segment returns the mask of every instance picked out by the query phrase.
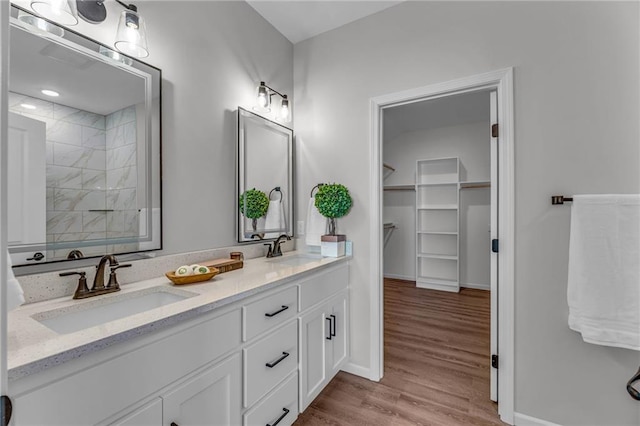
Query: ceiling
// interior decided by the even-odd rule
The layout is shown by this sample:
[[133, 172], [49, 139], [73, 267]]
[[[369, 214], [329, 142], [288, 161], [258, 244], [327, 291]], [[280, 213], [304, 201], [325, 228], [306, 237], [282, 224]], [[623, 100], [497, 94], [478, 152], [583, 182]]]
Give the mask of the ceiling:
[[247, 3], [251, 6], [289, 40], [295, 44], [319, 34], [331, 30], [398, 4], [405, 0], [385, 1], [373, 1], [365, 0], [353, 1], [347, 0], [329, 1], [307, 0], [274, 1], [264, 0], [247, 0]]
[[488, 90], [479, 92], [468, 93], [412, 103], [384, 109], [383, 120], [384, 141], [392, 141], [398, 136], [405, 133], [484, 121], [489, 122], [490, 118], [490, 99]]
[[[11, 26], [11, 45], [10, 52], [9, 91], [103, 115], [107, 115], [123, 108], [143, 102], [145, 98], [145, 83], [143, 78], [106, 62], [97, 60], [21, 29]], [[42, 95], [40, 89], [51, 89], [60, 93], [60, 97], [52, 98]]]

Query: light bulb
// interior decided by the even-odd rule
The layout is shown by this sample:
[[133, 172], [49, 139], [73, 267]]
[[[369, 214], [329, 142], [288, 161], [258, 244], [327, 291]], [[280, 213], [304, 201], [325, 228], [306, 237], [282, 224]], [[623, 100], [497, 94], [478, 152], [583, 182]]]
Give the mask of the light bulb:
[[289, 101], [287, 97], [287, 95], [284, 95], [282, 100], [280, 113], [280, 117], [283, 122], [290, 122], [291, 118], [291, 114], [289, 106]]

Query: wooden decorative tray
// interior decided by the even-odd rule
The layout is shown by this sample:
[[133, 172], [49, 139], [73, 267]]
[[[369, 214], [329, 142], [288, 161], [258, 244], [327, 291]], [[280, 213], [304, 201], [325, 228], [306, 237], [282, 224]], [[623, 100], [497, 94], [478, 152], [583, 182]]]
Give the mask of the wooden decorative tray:
[[210, 272], [205, 274], [192, 275], [182, 276], [176, 276], [174, 271], [166, 272], [164, 275], [176, 285], [180, 285], [197, 283], [207, 281], [209, 280], [219, 273], [219, 271], [217, 268], [209, 267]]

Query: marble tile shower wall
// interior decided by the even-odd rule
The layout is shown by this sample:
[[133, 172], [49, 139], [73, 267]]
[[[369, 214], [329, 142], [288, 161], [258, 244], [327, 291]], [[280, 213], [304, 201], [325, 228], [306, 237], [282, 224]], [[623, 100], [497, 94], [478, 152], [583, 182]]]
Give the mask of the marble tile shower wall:
[[[93, 239], [103, 239], [109, 236], [109, 226], [118, 233], [124, 230], [123, 217], [113, 213], [110, 218], [105, 211], [121, 204], [116, 201], [123, 198], [116, 196], [108, 201], [107, 179], [108, 163], [114, 172], [111, 178], [118, 181], [115, 165], [117, 148], [112, 149], [110, 163], [107, 157], [107, 124], [113, 130], [119, 126], [114, 119], [121, 111], [116, 112], [108, 117], [15, 93], [9, 93], [9, 111], [14, 112], [46, 123], [47, 207], [47, 243]], [[81, 247], [84, 256], [97, 255], [105, 252], [105, 247]], [[48, 252], [49, 259], [66, 258], [71, 248]], [[23, 104], [29, 104], [36, 108], [26, 109]], [[114, 136], [112, 142], [118, 139]]]
[[[106, 212], [107, 224], [106, 229], [108, 238], [125, 238], [138, 236], [139, 220], [137, 193], [137, 127], [135, 106], [130, 106], [106, 116], [106, 208], [113, 211]], [[122, 243], [108, 247], [108, 252], [126, 252], [138, 250], [138, 243]]]

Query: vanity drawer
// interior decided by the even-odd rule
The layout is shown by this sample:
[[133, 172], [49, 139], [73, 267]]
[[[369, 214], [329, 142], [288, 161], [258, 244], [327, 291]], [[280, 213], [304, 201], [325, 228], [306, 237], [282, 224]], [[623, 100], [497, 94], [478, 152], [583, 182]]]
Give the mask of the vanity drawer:
[[258, 404], [244, 415], [244, 426], [255, 426], [274, 425], [277, 421], [277, 426], [289, 426], [295, 421], [298, 415], [298, 374], [295, 373], [273, 391], [268, 397]]
[[338, 292], [348, 287], [349, 276], [348, 273], [348, 266], [345, 262], [345, 264], [336, 269], [330, 271], [309, 279], [299, 284], [300, 290], [300, 311], [303, 311], [312, 306]]
[[244, 401], [245, 407], [251, 406], [297, 368], [298, 360], [297, 348], [298, 344], [297, 321], [291, 321], [273, 333], [244, 349]]
[[289, 319], [297, 316], [297, 287], [294, 286], [288, 289], [256, 301], [243, 307], [243, 340], [247, 341], [265, 332], [272, 330]]

